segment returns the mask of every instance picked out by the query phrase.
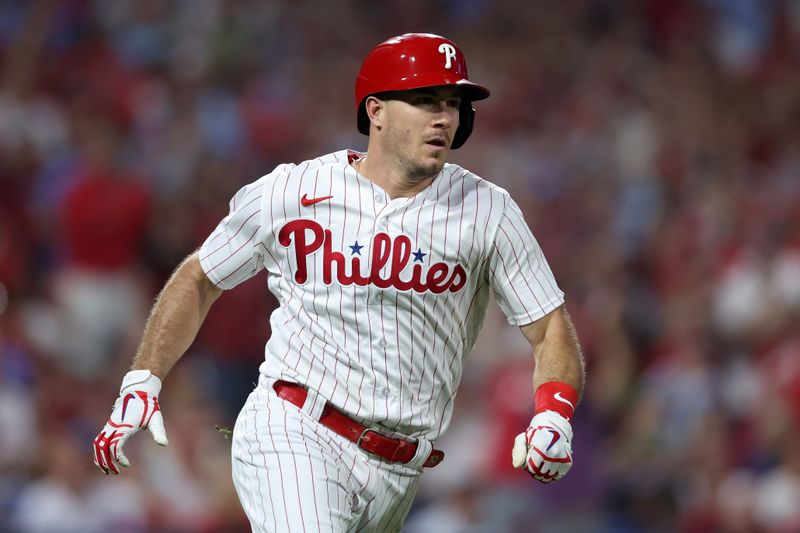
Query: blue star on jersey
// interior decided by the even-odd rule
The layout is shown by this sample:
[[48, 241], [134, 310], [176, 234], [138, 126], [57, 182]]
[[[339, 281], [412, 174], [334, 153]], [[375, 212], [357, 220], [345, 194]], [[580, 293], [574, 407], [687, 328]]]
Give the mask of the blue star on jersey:
[[412, 253], [414, 257], [414, 261], [424, 262], [423, 261], [424, 255], [428, 255], [420, 250], [422, 249], [420, 248], [419, 247], [417, 251]]
[[354, 245], [348, 245], [351, 249], [351, 255], [361, 255], [361, 250], [363, 247], [363, 245], [359, 245], [357, 241], [355, 241]]

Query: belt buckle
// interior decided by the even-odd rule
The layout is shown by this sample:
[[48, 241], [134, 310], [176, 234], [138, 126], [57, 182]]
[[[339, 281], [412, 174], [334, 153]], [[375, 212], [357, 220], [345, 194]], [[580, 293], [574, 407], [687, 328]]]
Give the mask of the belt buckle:
[[368, 432], [377, 433], [379, 433], [370, 428], [365, 427], [359, 436], [356, 442], [356, 445], [361, 449], [363, 449], [362, 444], [363, 440], [365, 439], [366, 435]]

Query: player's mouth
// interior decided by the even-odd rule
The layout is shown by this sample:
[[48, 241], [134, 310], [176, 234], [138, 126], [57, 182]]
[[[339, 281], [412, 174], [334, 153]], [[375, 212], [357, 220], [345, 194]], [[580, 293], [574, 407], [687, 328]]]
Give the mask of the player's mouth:
[[425, 140], [425, 144], [430, 147], [437, 149], [444, 149], [449, 145], [445, 137], [436, 137]]

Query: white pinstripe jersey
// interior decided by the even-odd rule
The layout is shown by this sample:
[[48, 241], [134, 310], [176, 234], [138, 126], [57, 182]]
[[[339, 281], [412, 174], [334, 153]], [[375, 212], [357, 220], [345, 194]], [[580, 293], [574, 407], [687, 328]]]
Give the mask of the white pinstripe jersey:
[[465, 356], [471, 351], [483, 321], [491, 289], [511, 325], [524, 325], [537, 320], [563, 303], [563, 294], [518, 207], [506, 191], [454, 164], [447, 164], [429, 187], [410, 198], [390, 199], [384, 190], [356, 172], [349, 162], [361, 154], [343, 150], [295, 165], [285, 164], [238, 191], [230, 203], [230, 212], [200, 248], [200, 263], [212, 282], [228, 290], [266, 268], [269, 288], [280, 302], [270, 319], [272, 331], [260, 370], [264, 376], [298, 382], [312, 389], [355, 418], [402, 434], [435, 440], [448, 426]]

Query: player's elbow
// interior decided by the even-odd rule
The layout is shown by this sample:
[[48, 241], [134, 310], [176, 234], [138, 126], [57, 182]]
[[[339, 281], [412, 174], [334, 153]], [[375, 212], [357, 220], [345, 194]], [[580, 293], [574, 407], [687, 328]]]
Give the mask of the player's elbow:
[[213, 283], [205, 272], [201, 264], [198, 250], [187, 257], [177, 270], [175, 274], [184, 283], [190, 284], [196, 288], [201, 301], [201, 307], [207, 310], [219, 296], [224, 291]]

